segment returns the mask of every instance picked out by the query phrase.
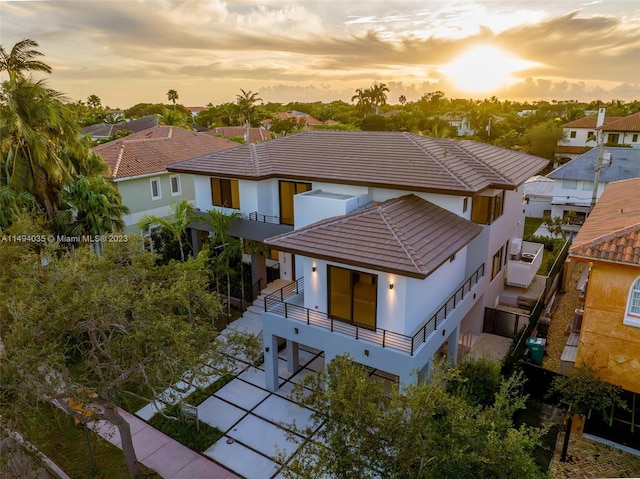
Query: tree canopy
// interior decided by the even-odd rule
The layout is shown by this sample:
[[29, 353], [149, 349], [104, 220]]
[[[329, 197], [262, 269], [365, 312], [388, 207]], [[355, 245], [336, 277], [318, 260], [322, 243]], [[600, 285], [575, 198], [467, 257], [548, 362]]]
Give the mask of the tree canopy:
[[348, 357], [338, 357], [328, 365], [328, 372], [306, 380], [305, 385], [313, 391], [308, 395], [299, 387], [296, 398], [314, 410], [311, 429], [318, 431], [292, 459], [285, 477], [332, 477], [340, 479], [383, 477], [387, 478], [436, 479], [459, 478], [542, 478], [546, 475], [539, 470], [530, 454], [542, 434], [542, 429], [527, 427], [515, 428], [511, 419], [515, 411], [524, 407], [524, 399], [519, 392], [523, 376], [513, 376], [501, 382], [488, 406], [475, 404], [469, 394], [458, 394], [460, 387], [448, 388], [449, 383], [463, 380], [455, 369], [438, 368], [430, 383], [387, 392], [379, 381], [372, 381], [366, 368], [354, 365]]
[[85, 249], [53, 252], [46, 267], [29, 244], [0, 242], [0, 258], [5, 270], [0, 277], [0, 315], [4, 318], [0, 330], [6, 351], [0, 357], [0, 411], [6, 424], [17, 414], [28, 414], [30, 404], [55, 401], [62, 406], [81, 403], [87, 406], [81, 411], [93, 419], [107, 419], [119, 428], [124, 452], [133, 477], [136, 473], [136, 459], [127, 425], [116, 408], [117, 396], [129, 394], [151, 401], [169, 386], [183, 380], [188, 384], [216, 372], [222, 374], [232, 367], [223, 351], [233, 353], [230, 348], [253, 351], [252, 341], [230, 336], [220, 339], [212, 324], [223, 311], [217, 294], [209, 292], [204, 256], [157, 267], [153, 253], [141, 252], [138, 244], [107, 244], [101, 257]]

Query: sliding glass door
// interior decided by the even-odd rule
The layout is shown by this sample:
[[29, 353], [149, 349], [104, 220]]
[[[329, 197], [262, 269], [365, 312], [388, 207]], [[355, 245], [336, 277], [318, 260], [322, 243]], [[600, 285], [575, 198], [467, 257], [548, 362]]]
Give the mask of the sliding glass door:
[[333, 266], [328, 266], [329, 313], [333, 318], [373, 329], [376, 329], [377, 289], [377, 276]]

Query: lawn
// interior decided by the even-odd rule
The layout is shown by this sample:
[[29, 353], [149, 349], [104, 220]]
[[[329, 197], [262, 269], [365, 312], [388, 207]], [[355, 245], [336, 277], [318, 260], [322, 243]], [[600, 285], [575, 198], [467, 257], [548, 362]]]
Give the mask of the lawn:
[[523, 236], [525, 239], [530, 237], [534, 235], [535, 231], [541, 226], [544, 220], [541, 218], [525, 217], [524, 231]]
[[[47, 456], [72, 478], [111, 479], [128, 479], [129, 477], [122, 451], [101, 438], [93, 432], [89, 433], [91, 447], [97, 470], [92, 471], [86, 438], [82, 426], [75, 425], [72, 418], [54, 406], [44, 405], [37, 412], [35, 417], [24, 417], [20, 426], [20, 431], [24, 437]], [[155, 472], [141, 465], [143, 472], [147, 477], [160, 478]]]

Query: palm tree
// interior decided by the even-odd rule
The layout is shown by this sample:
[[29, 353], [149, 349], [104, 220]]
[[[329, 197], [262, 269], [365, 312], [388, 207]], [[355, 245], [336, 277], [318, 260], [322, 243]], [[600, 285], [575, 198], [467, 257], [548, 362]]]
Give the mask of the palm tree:
[[227, 280], [227, 313], [229, 318], [231, 315], [230, 311], [231, 293], [231, 276], [234, 271], [233, 266], [239, 259], [240, 263], [241, 287], [242, 302], [244, 306], [244, 279], [242, 259], [243, 253], [242, 240], [229, 236], [229, 226], [231, 222], [241, 216], [240, 212], [236, 211], [228, 214], [215, 209], [207, 211], [207, 214], [198, 218], [201, 221], [211, 227], [214, 236], [209, 245], [209, 253], [212, 266], [216, 277], [217, 289], [219, 292], [219, 276], [225, 275]]
[[195, 209], [193, 205], [186, 200], [182, 200], [181, 202], [172, 204], [170, 208], [170, 217], [164, 218], [148, 214], [143, 216], [140, 220], [137, 225], [139, 229], [144, 231], [154, 224], [170, 232], [171, 234], [178, 243], [180, 250], [181, 260], [185, 262], [184, 243], [183, 239], [189, 224], [193, 221]]
[[40, 71], [48, 73], [52, 71], [50, 66], [36, 59], [36, 58], [44, 55], [33, 48], [40, 46], [37, 42], [31, 39], [25, 38], [14, 45], [9, 53], [0, 44], [0, 72], [6, 70], [9, 74], [10, 79], [20, 76], [27, 71]]
[[162, 115], [159, 116], [160, 123], [161, 125], [176, 126], [188, 129], [192, 129], [188, 123], [189, 119], [185, 114], [180, 111], [164, 109]]
[[364, 116], [371, 108], [371, 98], [369, 89], [363, 89], [360, 88], [356, 89], [356, 94], [352, 97], [351, 101], [356, 101], [356, 105], [360, 113]]
[[378, 114], [378, 107], [386, 104], [387, 97], [386, 93], [388, 93], [389, 89], [385, 83], [375, 83], [369, 90], [369, 95], [376, 114]]
[[58, 207], [58, 196], [64, 185], [69, 182], [73, 176], [81, 172], [76, 170], [89, 155], [89, 151], [79, 134], [78, 126], [70, 109], [64, 102], [64, 98], [62, 94], [48, 88], [43, 80], [35, 81], [17, 75], [2, 84], [0, 91], [0, 184], [9, 185], [15, 192], [29, 192], [44, 207], [51, 222]]
[[[64, 189], [62, 194], [63, 200], [70, 208], [59, 212], [59, 223], [65, 224], [64, 230], [66, 234], [74, 236], [90, 235], [95, 237], [116, 231], [122, 231], [125, 225], [122, 216], [129, 213], [129, 208], [122, 205], [120, 193], [103, 176], [87, 177], [81, 175], [76, 177], [74, 181]], [[101, 249], [99, 243], [91, 243], [98, 253]]]
[[17, 220], [22, 212], [30, 210], [34, 208], [36, 203], [34, 197], [25, 192], [17, 193], [10, 188], [9, 187], [0, 185], [0, 230], [8, 227]]
[[244, 119], [247, 127], [251, 126], [251, 115], [255, 110], [257, 101], [264, 101], [258, 97], [259, 93], [250, 91], [246, 91], [241, 88], [241, 94], [236, 95], [236, 104], [240, 113]]
[[167, 93], [168, 100], [173, 102], [173, 109], [175, 110], [176, 105], [176, 101], [179, 97], [177, 91], [172, 89], [170, 89]]
[[400, 95], [399, 99], [398, 100], [401, 106], [404, 106], [406, 104], [407, 100], [405, 95]]
[[101, 101], [101, 100], [97, 95], [93, 94], [87, 98], [87, 106], [88, 106], [93, 109], [98, 109], [102, 106]]

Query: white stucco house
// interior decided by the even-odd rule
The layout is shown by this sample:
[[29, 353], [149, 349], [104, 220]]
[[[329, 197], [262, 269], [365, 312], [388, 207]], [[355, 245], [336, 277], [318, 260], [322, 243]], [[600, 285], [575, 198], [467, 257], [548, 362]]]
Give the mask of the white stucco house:
[[563, 138], [558, 141], [555, 151], [556, 158], [564, 160], [571, 160], [576, 158], [597, 145], [596, 137], [601, 133], [603, 143], [609, 146], [623, 145], [633, 148], [640, 148], [640, 112], [623, 117], [606, 116], [605, 108], [599, 108], [597, 116], [590, 116], [581, 118], [562, 125], [563, 131]]
[[525, 213], [526, 217], [543, 218], [551, 215], [551, 206], [555, 181], [542, 175], [535, 175], [527, 180], [524, 184], [524, 194], [523, 198]]
[[[264, 242], [280, 263], [280, 277], [289, 281], [283, 289], [266, 297], [263, 323], [266, 384], [271, 391], [278, 389], [278, 346], [285, 339], [289, 367], [297, 367], [300, 343], [324, 351], [326, 364], [337, 355], [349, 353], [356, 362], [393, 374], [404, 385], [428, 376], [435, 355], [456, 362], [460, 337], [478, 338], [482, 332], [485, 307], [495, 307], [504, 288], [508, 261], [519, 259], [524, 224], [523, 183], [547, 165], [548, 160], [477, 142], [430, 138], [403, 132], [309, 131], [254, 145], [246, 145], [168, 166], [169, 172], [194, 175], [196, 206], [202, 210], [240, 211], [244, 218], [233, 225], [233, 235]], [[265, 259], [254, 254], [253, 274], [259, 275]]]
[[[586, 219], [592, 208], [596, 169], [598, 162], [599, 148], [594, 148], [548, 174], [547, 178], [554, 180], [553, 193], [551, 204], [551, 216], [564, 218], [566, 231], [577, 232]], [[640, 177], [640, 148], [626, 148], [605, 146], [602, 150], [602, 157], [595, 200], [599, 199], [606, 185], [610, 182]]]

